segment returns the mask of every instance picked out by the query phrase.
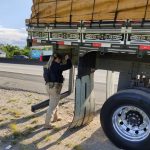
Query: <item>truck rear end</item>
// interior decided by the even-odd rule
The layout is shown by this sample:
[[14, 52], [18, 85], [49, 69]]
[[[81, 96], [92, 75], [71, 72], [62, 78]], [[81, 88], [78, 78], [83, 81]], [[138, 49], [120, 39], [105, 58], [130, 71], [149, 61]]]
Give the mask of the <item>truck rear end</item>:
[[[108, 137], [117, 147], [124, 149], [140, 150], [142, 149], [149, 150], [150, 134], [150, 62], [150, 1], [148, 0], [139, 1], [133, 0], [109, 0], [105, 1], [101, 0], [84, 1], [74, 0], [75, 1], [69, 0], [63, 1], [33, 0], [32, 14], [30, 19], [26, 20], [28, 35], [27, 41], [29, 46], [46, 45], [53, 45], [53, 53], [68, 53], [72, 56], [73, 64], [77, 66], [78, 71], [75, 83], [75, 109], [74, 118], [70, 126], [70, 128], [78, 127], [90, 123], [94, 117], [95, 105], [93, 94], [94, 82], [94, 70], [101, 69], [107, 70], [106, 83], [106, 95], [107, 99], [102, 108], [100, 114], [101, 126]], [[73, 67], [70, 72], [70, 76], [68, 90], [66, 93], [62, 93], [62, 99], [73, 92], [74, 74]], [[114, 89], [114, 71], [120, 72], [120, 74], [116, 93]], [[44, 107], [48, 105], [48, 101], [39, 104]]]

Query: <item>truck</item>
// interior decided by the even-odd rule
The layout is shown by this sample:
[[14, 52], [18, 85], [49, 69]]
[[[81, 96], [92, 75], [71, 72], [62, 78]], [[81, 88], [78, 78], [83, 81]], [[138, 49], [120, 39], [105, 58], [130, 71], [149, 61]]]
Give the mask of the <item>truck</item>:
[[[134, 0], [86, 0], [82, 1], [78, 0], [67, 0], [63, 1], [57, 0], [33, 0], [32, 13], [30, 18], [26, 20], [28, 34], [27, 45], [32, 46], [53, 45], [53, 53], [68, 53], [72, 57], [73, 65], [71, 71], [70, 69], [68, 90], [60, 95], [62, 99], [69, 95], [74, 91], [74, 83], [75, 83], [75, 98], [74, 117], [72, 123], [70, 124], [70, 128], [74, 128], [89, 124], [93, 120], [95, 113], [95, 103], [93, 94], [94, 84], [94, 70], [100, 69], [107, 70], [106, 83], [106, 101], [100, 110], [100, 119], [101, 125], [107, 137], [119, 148], [127, 150], [150, 150], [150, 64], [150, 0], [144, 0], [140, 1]], [[32, 111], [48, 106], [48, 100], [33, 106]], [[114, 73], [115, 71], [119, 72], [119, 79], [116, 93], [114, 89]], [[74, 66], [77, 66], [78, 74], [77, 72], [76, 80], [74, 81]]]

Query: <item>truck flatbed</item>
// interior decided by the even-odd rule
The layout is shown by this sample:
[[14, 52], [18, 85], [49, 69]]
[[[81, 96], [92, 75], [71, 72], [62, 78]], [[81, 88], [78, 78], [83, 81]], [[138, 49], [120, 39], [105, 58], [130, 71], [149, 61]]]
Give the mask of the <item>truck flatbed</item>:
[[41, 45], [42, 44], [65, 45], [82, 47], [86, 47], [90, 50], [97, 49], [101, 52], [101, 54], [110, 52], [113, 53], [119, 53], [138, 54], [140, 58], [143, 54], [150, 55], [150, 20], [144, 21], [132, 21], [126, 20], [128, 21], [101, 21], [89, 22], [91, 21], [68, 23], [59, 23], [53, 24], [55, 23], [47, 24], [27, 24], [28, 28], [27, 30], [29, 35], [28, 36], [28, 40]]

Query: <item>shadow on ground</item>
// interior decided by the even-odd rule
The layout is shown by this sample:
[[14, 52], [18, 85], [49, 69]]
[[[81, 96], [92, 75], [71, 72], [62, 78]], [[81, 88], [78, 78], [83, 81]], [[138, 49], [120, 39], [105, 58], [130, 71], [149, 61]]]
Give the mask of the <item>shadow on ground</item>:
[[79, 146], [80, 147], [82, 148], [80, 149], [87, 150], [119, 150], [118, 148], [113, 145], [105, 135], [102, 129], [103, 128], [100, 128], [94, 132], [91, 136], [91, 137], [82, 142]]
[[[73, 129], [66, 129], [68, 128], [70, 123], [65, 123], [58, 128], [60, 129], [54, 129], [47, 132], [43, 129], [43, 125], [39, 124], [40, 125], [36, 125], [32, 128], [28, 128], [23, 131], [23, 133], [19, 133], [17, 136], [12, 133], [6, 136], [0, 136], [0, 140], [4, 143], [3, 145], [3, 149], [10, 144], [13, 145], [13, 149], [16, 150], [49, 150], [54, 149], [51, 147], [58, 145], [58, 143], [63, 143], [63, 141], [67, 139], [71, 139], [72, 135], [74, 137], [78, 137], [78, 131], [82, 132], [84, 128], [84, 126], [79, 128]], [[90, 137], [82, 139], [81, 141], [81, 137], [78, 139], [76, 139], [80, 144], [73, 148], [74, 147], [68, 148], [71, 150], [111, 150], [120, 150], [117, 148], [112, 144], [111, 143], [105, 135], [101, 127], [96, 130], [92, 130], [96, 132], [93, 132]], [[13, 123], [20, 124], [30, 121], [35, 118], [38, 117], [39, 117], [46, 113], [44, 109], [43, 111], [27, 116], [18, 119], [12, 120], [10, 120], [10, 121], [3, 124], [1, 124], [0, 129], [1, 130], [8, 128], [9, 124]], [[51, 141], [51, 140], [47, 142], [47, 144], [39, 148], [37, 145], [44, 141], [47, 137], [51, 137], [53, 135], [57, 133], [58, 132], [60, 132], [59, 137], [55, 140]], [[33, 141], [27, 144], [22, 141], [30, 140], [28, 139], [32, 139]], [[100, 116], [99, 115], [100, 110], [96, 110], [96, 115]], [[41, 133], [41, 132], [43, 133], [39, 136], [37, 135]], [[94, 126], [93, 126], [93, 128], [98, 128]], [[64, 146], [65, 148], [65, 145], [61, 145], [62, 147]], [[86, 133], [85, 130], [84, 133]]]
[[[19, 150], [24, 150], [24, 149], [26, 150], [27, 148], [26, 149], [27, 146], [20, 143], [24, 140], [32, 137], [42, 131], [43, 131], [42, 125], [35, 125], [35, 126], [31, 128], [26, 128], [22, 133], [18, 132], [20, 133], [15, 132], [5, 136], [0, 136], [0, 140], [2, 143], [4, 148], [5, 147], [9, 145], [9, 144], [14, 146], [12, 147], [15, 148], [15, 145], [18, 144], [19, 146]], [[24, 123], [25, 123], [34, 119], [34, 118], [42, 116], [44, 113], [45, 115], [45, 109], [44, 111], [38, 112], [39, 113], [29, 115], [18, 119], [14, 119], [9, 121], [5, 123], [0, 124], [0, 130], [4, 130], [8, 128], [9, 128], [10, 123], [11, 124], [15, 124], [14, 123], [17, 125]], [[28, 145], [28, 149], [29, 147], [34, 148], [34, 150], [38, 148], [35, 148], [35, 145], [34, 147], [32, 143], [31, 145], [32, 146]], [[17, 149], [18, 148], [14, 149], [17, 150]], [[1, 150], [1, 147], [0, 149]]]

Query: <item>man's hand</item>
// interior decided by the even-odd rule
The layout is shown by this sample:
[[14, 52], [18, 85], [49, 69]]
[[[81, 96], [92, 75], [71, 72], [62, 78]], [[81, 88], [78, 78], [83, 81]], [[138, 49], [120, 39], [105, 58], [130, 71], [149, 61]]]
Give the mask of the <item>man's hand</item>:
[[69, 55], [65, 55], [65, 60], [68, 60], [69, 59]]

